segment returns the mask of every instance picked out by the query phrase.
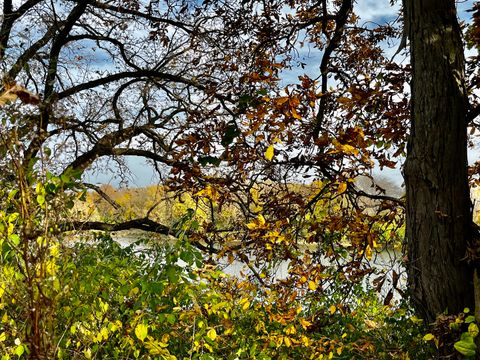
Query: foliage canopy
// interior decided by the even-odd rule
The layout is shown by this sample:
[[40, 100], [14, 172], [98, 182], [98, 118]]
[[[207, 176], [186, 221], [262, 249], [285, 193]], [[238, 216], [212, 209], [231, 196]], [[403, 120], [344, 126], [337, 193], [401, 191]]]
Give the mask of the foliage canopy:
[[[0, 238], [0, 348], [4, 359], [26, 356], [33, 358], [201, 358], [370, 358], [420, 358], [455, 350], [465, 356], [475, 353], [476, 326], [470, 311], [440, 317], [432, 331], [423, 337], [419, 319], [409, 309], [398, 267], [381, 272], [372, 265], [377, 253], [403, 243], [406, 198], [389, 194], [374, 181], [369, 188], [359, 186], [359, 177], [371, 178], [373, 168], [395, 168], [408, 153], [406, 145], [410, 132], [410, 81], [416, 67], [393, 61], [385, 52], [385, 44], [401, 34], [401, 21], [382, 24], [363, 23], [350, 0], [241, 1], [82, 1], [4, 0], [0, 34], [0, 57], [2, 73], [0, 144], [1, 183]], [[84, 182], [89, 170], [118, 163], [121, 176], [127, 176], [127, 157], [146, 158], [157, 173], [161, 183], [146, 190], [140, 200], [125, 190], [123, 199], [107, 188]], [[477, 55], [465, 61], [465, 116], [473, 138], [477, 132], [479, 71]], [[107, 233], [83, 237], [85, 230], [113, 231], [138, 229], [163, 236], [161, 243], [145, 240], [122, 249]], [[316, 79], [303, 74], [290, 84], [283, 81], [284, 76], [306, 66], [300, 54], [305, 48], [319, 53], [319, 70]], [[479, 4], [474, 3], [472, 23], [462, 25], [468, 47], [479, 50]], [[214, 266], [224, 259], [246, 265], [243, 279], [227, 276]], [[288, 264], [288, 278], [275, 277], [275, 264]], [[469, 167], [470, 183], [478, 181], [479, 164]], [[380, 300], [373, 288], [384, 295]]]

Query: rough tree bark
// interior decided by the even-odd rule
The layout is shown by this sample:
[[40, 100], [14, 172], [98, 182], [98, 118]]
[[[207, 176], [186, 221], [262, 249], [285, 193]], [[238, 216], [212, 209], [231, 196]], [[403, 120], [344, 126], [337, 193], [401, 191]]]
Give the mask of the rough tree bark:
[[473, 307], [472, 271], [464, 259], [471, 227], [471, 205], [467, 177], [467, 106], [468, 102], [465, 86], [463, 45], [454, 0], [404, 0], [404, 17], [406, 30], [410, 40], [411, 60], [413, 75], [411, 86], [412, 102], [411, 133], [408, 144], [408, 152], [404, 170], [407, 194], [407, 214], [408, 266], [409, 287], [415, 309], [428, 321], [434, 320], [436, 315], [445, 311], [452, 313], [460, 312], [466, 306]]

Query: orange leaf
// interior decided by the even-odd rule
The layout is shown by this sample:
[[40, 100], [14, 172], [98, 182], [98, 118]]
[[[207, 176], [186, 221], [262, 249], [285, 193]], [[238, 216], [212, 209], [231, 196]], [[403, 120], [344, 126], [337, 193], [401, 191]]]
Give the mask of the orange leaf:
[[343, 183], [340, 183], [337, 189], [337, 193], [339, 194], [343, 194], [346, 191], [347, 187], [347, 183], [345, 182], [341, 182]]

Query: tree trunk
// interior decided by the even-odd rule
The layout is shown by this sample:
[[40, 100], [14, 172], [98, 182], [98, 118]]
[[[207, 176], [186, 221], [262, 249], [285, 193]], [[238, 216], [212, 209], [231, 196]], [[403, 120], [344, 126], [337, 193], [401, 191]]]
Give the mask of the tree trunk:
[[411, 60], [413, 75], [411, 86], [412, 100], [411, 132], [407, 148], [407, 158], [404, 169], [407, 195], [407, 222], [406, 235], [408, 243], [408, 262], [407, 266], [409, 285], [414, 306], [418, 313], [428, 321], [433, 321], [436, 315], [445, 311], [457, 313], [467, 306], [473, 309], [473, 298], [472, 271], [464, 260], [471, 227], [471, 206], [467, 178], [467, 97], [465, 88], [463, 47], [460, 28], [456, 18], [455, 0], [404, 0], [404, 16], [406, 33], [410, 40]]

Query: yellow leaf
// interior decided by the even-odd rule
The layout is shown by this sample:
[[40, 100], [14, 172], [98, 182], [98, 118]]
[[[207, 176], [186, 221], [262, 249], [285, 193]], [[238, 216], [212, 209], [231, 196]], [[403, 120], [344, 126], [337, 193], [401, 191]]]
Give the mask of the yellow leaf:
[[329, 308], [330, 314], [334, 314], [336, 310], [336, 306], [335, 305], [331, 305]]
[[148, 331], [148, 325], [142, 324], [138, 324], [135, 329], [135, 334], [140, 341], [145, 341], [143, 340], [147, 337]]
[[359, 153], [358, 149], [357, 149], [351, 145], [347, 144], [341, 144], [338, 140], [334, 139], [333, 141], [332, 139], [332, 144], [334, 145], [336, 150], [332, 152], [339, 152], [343, 153], [347, 155], [358, 155]]
[[284, 97], [280, 97], [274, 100], [275, 101], [275, 105], [279, 107], [280, 106], [281, 106], [286, 103], [289, 99], [289, 97], [285, 96]]
[[297, 113], [297, 112], [295, 108], [291, 108], [291, 113], [293, 118], [300, 120], [303, 118]]
[[251, 188], [250, 191], [251, 197], [252, 195], [252, 200], [256, 203], [260, 202], [259, 201], [259, 193], [257, 189], [253, 188]]
[[213, 352], [213, 348], [208, 343], [204, 343], [203, 346], [209, 350], [211, 352]]
[[253, 222], [249, 223], [247, 223], [246, 226], [249, 230], [254, 230], [257, 226], [257, 224]]
[[474, 323], [470, 323], [468, 327], [468, 332], [474, 339], [479, 334], [479, 330], [478, 326]]
[[347, 183], [345, 182], [341, 182], [343, 183], [340, 183], [337, 189], [337, 193], [339, 194], [343, 194], [346, 191], [347, 187]]
[[419, 325], [417, 324], [421, 324], [423, 323], [423, 319], [421, 319], [415, 316], [415, 315], [411, 317], [410, 318], [410, 319], [414, 324]]
[[378, 324], [374, 321], [367, 319], [364, 320], [365, 323], [368, 327], [373, 329], [378, 328]]
[[299, 321], [302, 326], [305, 330], [310, 326], [313, 324], [311, 322], [306, 320], [302, 318]]
[[3, 106], [10, 102], [14, 101], [17, 99], [17, 95], [14, 94], [14, 93], [7, 91], [0, 95], [0, 106]]
[[287, 335], [291, 335], [296, 334], [296, 329], [294, 325], [292, 324], [286, 328], [285, 332]]
[[303, 335], [301, 339], [302, 339], [302, 341], [303, 345], [307, 347], [310, 346], [310, 342], [309, 338]]
[[218, 191], [213, 187], [211, 185], [207, 185], [205, 188], [199, 191], [193, 195], [193, 196], [197, 197], [202, 196], [214, 201], [218, 199], [219, 195]]
[[428, 341], [435, 339], [435, 336], [433, 334], [429, 333], [427, 334], [423, 337], [423, 340]]
[[287, 347], [291, 347], [292, 344], [290, 338], [288, 337], [284, 337], [284, 342]]
[[217, 334], [215, 329], [210, 329], [207, 333], [207, 337], [213, 341], [217, 338]]
[[257, 218], [258, 219], [258, 223], [263, 226], [263, 224], [264, 226], [266, 222], [264, 217], [262, 216], [264, 215], [259, 214]]
[[105, 340], [109, 339], [108, 338], [109, 333], [107, 328], [103, 327], [100, 332], [100, 335], [101, 333], [103, 339]]
[[372, 258], [372, 247], [371, 249], [370, 245], [367, 245], [366, 249], [365, 250], [365, 255], [368, 260], [371, 260]]
[[5, 332], [4, 332], [0, 334], [0, 342], [2, 342], [6, 340], [6, 336]]
[[250, 307], [250, 301], [246, 298], [242, 298], [239, 302], [240, 305], [242, 305], [242, 309], [245, 311], [246, 310]]
[[265, 156], [266, 160], [271, 161], [273, 159], [274, 155], [274, 146], [272, 145], [270, 145], [267, 149], [265, 153]]
[[308, 285], [309, 289], [313, 291], [317, 289], [317, 284], [313, 281], [310, 280], [308, 283]]

